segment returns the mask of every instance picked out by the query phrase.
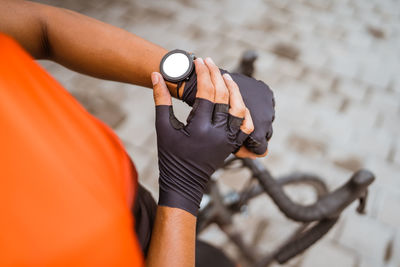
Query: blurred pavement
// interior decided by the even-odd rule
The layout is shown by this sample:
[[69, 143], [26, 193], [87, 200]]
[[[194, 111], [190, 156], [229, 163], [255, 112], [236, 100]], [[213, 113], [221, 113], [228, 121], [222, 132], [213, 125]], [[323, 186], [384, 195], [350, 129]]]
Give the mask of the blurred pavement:
[[[194, 52], [201, 57], [211, 56], [220, 67], [233, 70], [243, 50], [254, 49], [259, 53], [255, 76], [273, 87], [276, 99], [276, 119], [274, 123], [274, 135], [270, 143], [268, 156], [262, 160], [274, 175], [286, 174], [295, 170], [311, 172], [323, 176], [332, 190], [349, 178], [352, 172], [362, 167], [372, 170], [377, 178], [370, 191], [367, 215], [361, 217], [355, 213], [355, 205], [351, 206], [328, 236], [301, 256], [284, 265], [301, 267], [326, 266], [345, 267], [400, 266], [400, 48], [400, 3], [395, 0], [369, 1], [357, 0], [353, 1], [311, 0], [307, 1], [265, 0], [241, 1], [237, 0], [205, 1], [183, 0], [178, 1], [144, 0], [140, 1], [116, 0], [78, 1], [48, 0], [42, 2], [72, 9], [122, 28], [169, 49], [179, 48]], [[40, 62], [44, 67], [71, 92], [81, 100], [90, 111], [113, 127], [124, 142], [138, 169], [141, 181], [157, 196], [157, 179], [158, 175], [154, 123], [154, 110], [151, 90], [131, 85], [103, 81], [74, 73], [52, 62]], [[235, 219], [237, 228], [246, 233], [246, 240], [251, 241], [257, 234], [260, 252], [272, 250], [295, 225], [284, 217], [267, 197], [260, 197], [251, 203], [246, 213]], [[201, 237], [223, 247], [232, 257], [241, 258], [239, 254], [218, 229], [212, 227]], [[293, 198], [301, 202], [310, 201], [310, 192], [301, 188], [289, 188]], [[237, 187], [243, 182], [237, 174], [228, 174], [219, 181], [228, 187]], [[183, 121], [189, 109], [182, 102], [174, 101], [178, 117]], [[257, 225], [268, 225], [263, 233], [256, 232]]]

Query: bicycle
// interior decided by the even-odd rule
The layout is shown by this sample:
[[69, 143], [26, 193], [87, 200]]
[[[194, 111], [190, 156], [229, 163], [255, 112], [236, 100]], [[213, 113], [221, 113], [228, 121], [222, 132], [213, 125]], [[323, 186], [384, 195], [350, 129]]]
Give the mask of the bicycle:
[[[198, 215], [197, 232], [198, 234], [214, 223], [227, 235], [231, 242], [237, 246], [246, 260], [254, 267], [267, 266], [275, 261], [282, 265], [306, 250], [327, 234], [338, 221], [341, 214], [351, 203], [358, 199], [360, 203], [356, 211], [361, 214], [365, 213], [365, 207], [367, 202], [368, 188], [375, 179], [374, 174], [367, 170], [356, 171], [346, 183], [332, 192], [329, 191], [322, 178], [312, 174], [297, 172], [275, 179], [265, 167], [256, 159], [243, 159], [230, 156], [225, 162], [224, 166], [214, 174], [209, 184]], [[256, 254], [244, 241], [240, 233], [234, 231], [232, 226], [233, 222], [233, 215], [240, 213], [250, 200], [262, 194], [267, 194], [286, 217], [302, 224], [272, 252], [259, 259]], [[223, 195], [216, 181], [219, 172], [234, 168], [248, 168], [252, 175], [248, 183], [238, 192], [233, 192]], [[303, 184], [311, 186], [317, 194], [317, 201], [310, 205], [303, 205], [295, 203], [283, 192], [283, 187], [292, 184]], [[239, 67], [235, 70], [251, 77], [254, 71], [254, 63], [258, 55], [253, 51], [248, 51], [243, 54]]]

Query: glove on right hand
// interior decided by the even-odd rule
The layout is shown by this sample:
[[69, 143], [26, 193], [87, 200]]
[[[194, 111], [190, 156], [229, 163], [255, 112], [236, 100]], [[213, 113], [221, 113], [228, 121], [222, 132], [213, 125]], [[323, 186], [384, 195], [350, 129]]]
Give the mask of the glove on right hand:
[[160, 177], [159, 178], [159, 205], [180, 208], [185, 210], [196, 216], [205, 189], [210, 176], [217, 168], [221, 167], [227, 156], [239, 148], [248, 135], [240, 130], [243, 119], [228, 114], [229, 104], [216, 104], [206, 99], [196, 98], [191, 112], [188, 117], [186, 126], [174, 117], [172, 106], [166, 105], [156, 105], [156, 127]]
[[[267, 84], [259, 80], [237, 73], [230, 73], [226, 70], [220, 69], [221, 74], [229, 73], [238, 86], [246, 107], [250, 110], [254, 125], [254, 130], [245, 141], [244, 144], [249, 150], [259, 155], [261, 155], [265, 153], [268, 147], [268, 141], [272, 136], [273, 132], [272, 123], [275, 117], [275, 112], [274, 108], [275, 104], [273, 93]], [[191, 106], [193, 105], [197, 91], [197, 77], [196, 73], [193, 73], [185, 84], [183, 93], [182, 100]]]

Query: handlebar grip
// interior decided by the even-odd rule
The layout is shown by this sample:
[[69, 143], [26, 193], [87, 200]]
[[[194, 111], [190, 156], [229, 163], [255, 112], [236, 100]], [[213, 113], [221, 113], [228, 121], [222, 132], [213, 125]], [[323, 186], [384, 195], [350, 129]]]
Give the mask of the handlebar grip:
[[328, 232], [334, 226], [337, 221], [339, 217], [331, 219], [326, 219], [321, 221], [317, 224], [303, 233], [295, 239], [290, 242], [279, 249], [279, 251], [274, 257], [276, 261], [282, 264], [286, 262], [300, 253], [301, 253], [312, 245]]
[[269, 195], [279, 208], [287, 217], [296, 221], [305, 222], [319, 221], [328, 218], [335, 218], [352, 202], [365, 194], [368, 187], [375, 179], [373, 174], [367, 170], [360, 170], [354, 173], [347, 183], [330, 193], [321, 197], [316, 203], [306, 206], [294, 203], [284, 192], [282, 188], [276, 180], [272, 178], [269, 172], [263, 168], [262, 169], [254, 163], [246, 160], [245, 165], [251, 168], [253, 172], [259, 172], [254, 175], [259, 181], [265, 192]]

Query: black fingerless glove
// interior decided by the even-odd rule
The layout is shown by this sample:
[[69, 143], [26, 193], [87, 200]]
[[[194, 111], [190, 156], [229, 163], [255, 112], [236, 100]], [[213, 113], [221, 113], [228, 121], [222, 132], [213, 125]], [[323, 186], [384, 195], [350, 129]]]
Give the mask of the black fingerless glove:
[[[269, 140], [272, 136], [273, 132], [272, 123], [275, 117], [275, 112], [274, 108], [275, 104], [273, 93], [267, 84], [261, 81], [241, 74], [231, 73], [220, 68], [221, 74], [229, 73], [238, 86], [243, 99], [246, 106], [250, 111], [254, 125], [254, 130], [245, 141], [244, 144], [249, 150], [257, 154], [263, 154], [267, 149]], [[188, 81], [186, 81], [182, 97], [183, 101], [192, 106], [195, 100], [197, 89], [197, 76], [195, 72], [193, 72]]]
[[200, 203], [208, 181], [212, 173], [221, 166], [228, 155], [239, 148], [248, 135], [239, 129], [243, 119], [232, 116], [228, 113], [229, 105], [225, 104], [216, 104], [204, 99], [196, 98], [193, 103], [193, 108], [188, 117], [186, 125], [177, 120], [173, 113], [172, 106], [164, 105], [156, 106], [156, 127], [160, 177], [159, 178], [159, 205], [183, 209], [197, 216]]

